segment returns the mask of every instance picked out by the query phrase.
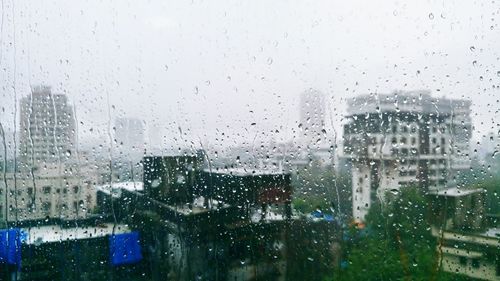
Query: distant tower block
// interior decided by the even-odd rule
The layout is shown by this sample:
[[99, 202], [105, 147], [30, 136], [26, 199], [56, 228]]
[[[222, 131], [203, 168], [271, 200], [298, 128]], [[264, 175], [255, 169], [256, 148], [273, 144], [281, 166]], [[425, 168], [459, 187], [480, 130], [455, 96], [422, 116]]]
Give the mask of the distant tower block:
[[75, 120], [73, 114], [73, 107], [69, 104], [67, 96], [63, 94], [55, 94], [51, 92], [51, 88], [47, 86], [38, 86], [32, 88], [32, 92], [27, 96], [23, 97], [20, 102], [20, 155], [22, 162], [31, 165], [37, 166], [49, 163], [64, 162], [73, 156], [75, 141]]

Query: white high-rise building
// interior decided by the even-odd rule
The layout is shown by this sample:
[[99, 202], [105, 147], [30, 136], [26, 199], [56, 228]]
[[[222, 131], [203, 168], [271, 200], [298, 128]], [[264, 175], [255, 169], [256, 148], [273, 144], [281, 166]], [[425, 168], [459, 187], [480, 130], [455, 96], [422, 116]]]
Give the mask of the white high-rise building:
[[299, 138], [303, 145], [310, 146], [320, 145], [320, 142], [324, 140], [325, 114], [325, 96], [320, 92], [313, 89], [309, 89], [301, 94], [300, 103], [300, 121], [301, 133]]
[[301, 94], [300, 105], [300, 122], [299, 126], [300, 130], [299, 140], [300, 150], [300, 159], [309, 161], [312, 160], [317, 164], [324, 167], [332, 164], [333, 159], [332, 140], [328, 138], [325, 127], [326, 102], [325, 97], [321, 92], [313, 89], [309, 89]]
[[144, 136], [145, 130], [144, 125], [142, 120], [133, 118], [117, 118], [115, 122], [115, 139], [118, 146], [117, 149], [120, 155], [116, 155], [120, 158], [124, 158], [128, 160], [133, 162], [138, 161], [143, 158], [144, 152]]
[[73, 112], [73, 108], [69, 103], [66, 95], [52, 93], [51, 88], [47, 86], [40, 86], [32, 88], [31, 94], [22, 98], [20, 104], [20, 157], [23, 164], [34, 167], [39, 167], [51, 163], [63, 163], [74, 154], [75, 138], [75, 121]]
[[5, 221], [15, 221], [38, 220], [49, 218], [70, 220], [88, 217], [96, 205], [96, 192], [91, 186], [90, 178], [83, 179], [82, 176], [89, 177], [89, 173], [82, 172], [82, 165], [76, 161], [75, 124], [73, 108], [69, 103], [66, 95], [52, 93], [50, 87], [45, 86], [33, 87], [31, 93], [20, 100], [20, 162], [16, 170], [0, 176], [0, 194], [2, 194], [0, 201], [0, 220]]
[[343, 155], [352, 161], [352, 194], [354, 219], [363, 220], [374, 200], [383, 199], [387, 191], [395, 191], [404, 186], [415, 186], [431, 192], [458, 185], [460, 173], [470, 168], [471, 162], [469, 154], [471, 134], [470, 101], [432, 97], [428, 91], [417, 91], [413, 92], [397, 92], [387, 95], [373, 94], [357, 97], [349, 101], [344, 132]]

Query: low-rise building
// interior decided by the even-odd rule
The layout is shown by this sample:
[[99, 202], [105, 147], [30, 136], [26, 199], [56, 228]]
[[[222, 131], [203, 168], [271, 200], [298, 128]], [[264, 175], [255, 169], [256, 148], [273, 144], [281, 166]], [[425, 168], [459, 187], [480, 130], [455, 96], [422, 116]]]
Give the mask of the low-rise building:
[[439, 254], [441, 267], [443, 271], [467, 276], [471, 278], [482, 280], [500, 280], [500, 228], [496, 225], [488, 225], [485, 221], [484, 211], [485, 193], [484, 189], [467, 189], [452, 188], [442, 190], [429, 195], [431, 209], [429, 218], [432, 225], [432, 233], [436, 238], [438, 242], [437, 250]]

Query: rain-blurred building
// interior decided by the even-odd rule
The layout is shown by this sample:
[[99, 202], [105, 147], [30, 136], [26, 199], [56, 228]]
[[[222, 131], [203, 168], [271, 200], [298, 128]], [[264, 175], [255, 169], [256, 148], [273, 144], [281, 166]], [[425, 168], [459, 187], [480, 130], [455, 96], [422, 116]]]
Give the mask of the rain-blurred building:
[[[303, 272], [313, 279], [334, 262], [333, 254], [340, 255], [339, 250], [331, 245], [341, 237], [337, 224], [332, 221], [312, 222], [292, 217], [291, 201], [292, 197], [291, 175], [285, 172], [240, 168], [213, 169], [204, 167], [202, 153], [196, 155], [168, 156], [153, 156], [144, 158], [144, 176], [143, 189], [132, 190], [126, 187], [114, 186], [119, 192], [102, 192], [104, 202], [108, 201], [108, 210], [113, 209], [118, 221], [125, 221], [140, 233], [143, 238], [144, 259], [151, 264], [150, 279], [194, 280], [304, 280]], [[305, 253], [301, 245], [305, 242], [314, 240]], [[317, 263], [306, 262], [313, 256], [318, 259]]]
[[352, 161], [352, 198], [354, 219], [363, 220], [373, 202], [378, 199], [383, 199], [386, 191], [395, 191], [404, 186], [417, 186], [425, 190], [439, 190], [452, 186], [460, 185], [460, 177], [471, 165], [469, 151], [471, 135], [470, 101], [464, 100], [432, 97], [428, 91], [417, 91], [413, 92], [397, 92], [387, 95], [372, 94], [353, 98], [348, 104], [348, 113], [344, 127], [343, 156]]
[[76, 149], [76, 128], [73, 107], [69, 104], [67, 96], [63, 94], [54, 94], [48, 86], [32, 87], [32, 92], [27, 96], [23, 97], [20, 102], [20, 161], [12, 171], [1, 176], [0, 191], [0, 222], [8, 224], [13, 223], [56, 219], [61, 220], [73, 220], [87, 218], [96, 206], [96, 191], [90, 186], [95, 179], [88, 170], [88, 166]]
[[325, 99], [324, 95], [320, 92], [313, 89], [309, 89], [301, 94], [300, 101], [300, 125], [301, 131], [300, 138], [304, 144], [308, 145], [315, 144], [320, 140], [324, 138], [324, 134], [323, 132], [325, 125]]
[[450, 188], [433, 192], [428, 195], [430, 206], [428, 215], [432, 234], [438, 241], [436, 250], [441, 254], [440, 266], [445, 272], [466, 276], [475, 280], [500, 280], [500, 231], [498, 220], [489, 222], [485, 213], [486, 191], [482, 189]]
[[33, 173], [28, 170], [24, 170], [16, 173], [8, 173], [0, 177], [0, 222], [14, 223], [26, 221], [40, 221], [49, 219], [68, 220], [76, 220], [90, 217], [96, 207], [96, 192], [91, 183], [87, 181], [83, 181], [76, 171], [77, 167], [66, 166], [63, 170], [56, 166], [50, 166]]
[[32, 92], [28, 95], [22, 98], [20, 102], [20, 158], [23, 164], [30, 168], [40, 167], [48, 163], [63, 163], [73, 156], [75, 151], [75, 121], [73, 108], [70, 104], [66, 95], [52, 93], [50, 86], [38, 86], [32, 88]]
[[115, 121], [115, 140], [117, 144], [118, 158], [124, 159], [132, 162], [136, 162], [140, 160], [144, 154], [144, 140], [145, 142], [144, 136], [145, 130], [143, 121], [139, 119], [133, 118], [117, 118]]
[[312, 88], [303, 92], [300, 97], [300, 110], [299, 133], [298, 141], [299, 149], [299, 157], [296, 162], [306, 161], [307, 163], [312, 162], [314, 166], [325, 167], [333, 163], [335, 156], [332, 149], [334, 144], [332, 140], [328, 137], [326, 129], [326, 102], [324, 94]]

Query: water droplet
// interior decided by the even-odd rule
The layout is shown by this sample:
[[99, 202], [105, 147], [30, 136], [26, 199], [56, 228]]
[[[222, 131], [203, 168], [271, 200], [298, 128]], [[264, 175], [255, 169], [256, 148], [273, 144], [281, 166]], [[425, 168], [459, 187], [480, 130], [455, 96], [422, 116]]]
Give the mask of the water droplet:
[[431, 21], [432, 19], [433, 21], [434, 17], [433, 13], [429, 13], [429, 14], [428, 16]]
[[470, 46], [470, 51], [473, 52], [475, 51], [475, 47], [474, 46]]
[[270, 56], [267, 60], [267, 64], [270, 65], [273, 63], [273, 60]]

